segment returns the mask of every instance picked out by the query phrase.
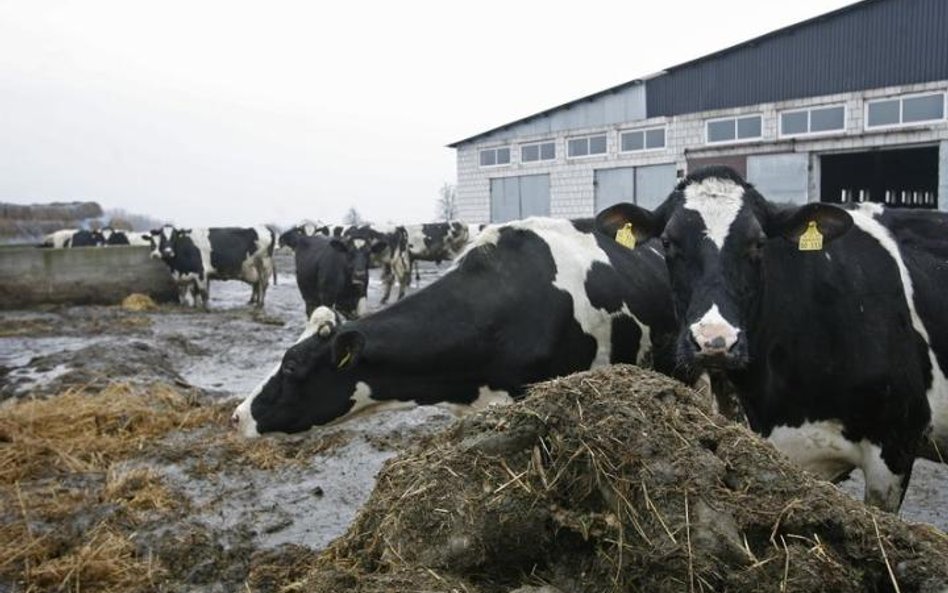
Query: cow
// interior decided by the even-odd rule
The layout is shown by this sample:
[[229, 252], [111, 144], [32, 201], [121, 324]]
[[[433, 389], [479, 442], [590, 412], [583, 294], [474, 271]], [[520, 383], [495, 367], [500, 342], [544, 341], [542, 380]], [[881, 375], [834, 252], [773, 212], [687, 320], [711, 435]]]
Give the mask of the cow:
[[295, 245], [295, 256], [297, 284], [306, 307], [307, 319], [318, 306], [327, 306], [337, 309], [350, 319], [363, 315], [367, 308], [366, 303], [369, 260], [373, 252], [385, 248], [384, 244], [372, 244], [366, 239], [349, 237], [331, 238], [319, 234], [311, 236], [298, 236]]
[[272, 255], [275, 243], [274, 232], [267, 227], [239, 228], [232, 227], [216, 228], [179, 229], [166, 224], [162, 229], [151, 230], [153, 250], [151, 256], [165, 262], [178, 286], [180, 303], [187, 304], [201, 302], [205, 310], [209, 304], [209, 281], [213, 279], [222, 280], [240, 280], [253, 286], [250, 302], [258, 308], [263, 308], [270, 275], [275, 273]]
[[125, 245], [140, 246], [153, 246], [150, 236], [146, 236], [140, 233], [136, 233], [131, 231], [116, 230], [111, 227], [104, 227], [99, 231], [103, 238], [103, 244], [106, 246]]
[[439, 265], [443, 261], [450, 261], [461, 252], [470, 239], [469, 226], [459, 222], [447, 222], [406, 225], [406, 229], [408, 236], [408, 248], [410, 260], [414, 268], [416, 281], [420, 281], [420, 275], [416, 261], [431, 261]]
[[659, 249], [629, 250], [591, 229], [591, 221], [581, 224], [561, 219], [531, 218], [487, 227], [439, 280], [386, 308], [321, 333], [311, 332], [286, 351], [280, 364], [236, 409], [231, 422], [242, 435], [250, 437], [273, 431], [291, 433], [350, 418], [355, 413], [392, 404], [422, 405], [441, 404], [468, 410], [521, 397], [530, 383], [610, 363], [642, 363], [650, 358], [657, 370], [672, 372], [675, 323], [667, 274]]
[[[789, 458], [825, 479], [842, 479], [858, 466], [865, 475], [865, 501], [892, 512], [900, 507], [918, 449], [937, 405], [935, 436], [945, 439], [948, 347], [942, 291], [948, 280], [943, 262], [937, 275], [930, 274], [937, 260], [920, 247], [917, 254], [906, 258], [885, 219], [901, 219], [903, 215], [865, 207], [849, 210], [818, 202], [800, 206], [772, 204], [733, 170], [715, 166], [689, 174], [653, 212], [631, 204], [617, 204], [597, 214], [597, 229], [639, 252], [652, 237], [662, 239], [678, 325], [675, 358], [683, 368], [721, 370], [734, 385], [750, 426]], [[939, 240], [944, 258], [946, 225], [941, 227]]]
[[67, 247], [73, 236], [79, 229], [62, 229], [46, 235], [45, 235], [42, 243], [38, 246], [49, 248], [62, 248]]
[[378, 267], [382, 269], [381, 278], [383, 285], [383, 295], [379, 303], [386, 304], [390, 297], [393, 285], [397, 281], [399, 285], [397, 300], [403, 298], [407, 287], [410, 283], [411, 260], [408, 248], [408, 232], [404, 226], [394, 226], [388, 225], [377, 227], [370, 225], [362, 225], [357, 227], [350, 227], [345, 231], [344, 236], [364, 239], [371, 245], [372, 253], [370, 267]]
[[97, 230], [77, 230], [69, 237], [64, 242], [64, 247], [100, 247], [104, 245], [104, 239], [101, 233]]

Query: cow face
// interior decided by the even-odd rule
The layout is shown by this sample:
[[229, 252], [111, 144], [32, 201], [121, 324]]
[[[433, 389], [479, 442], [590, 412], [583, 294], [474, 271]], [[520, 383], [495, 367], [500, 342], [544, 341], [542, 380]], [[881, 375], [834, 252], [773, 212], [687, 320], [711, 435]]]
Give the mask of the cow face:
[[153, 247], [151, 254], [152, 259], [160, 259], [171, 260], [175, 258], [174, 244], [175, 236], [180, 232], [170, 225], [165, 225], [160, 229], [150, 231], [152, 236], [151, 242]]
[[[683, 181], [655, 213], [630, 204], [619, 204], [602, 211], [596, 218], [597, 229], [612, 237], [623, 232], [637, 244], [653, 237], [661, 238], [672, 286], [674, 305], [679, 325], [677, 352], [679, 365], [686, 366], [741, 368], [748, 363], [748, 327], [765, 284], [764, 263], [768, 249], [788, 247], [772, 243], [788, 241], [798, 245], [802, 235], [815, 225], [825, 244], [846, 232], [853, 223], [846, 211], [824, 204], [814, 203], [799, 207], [779, 207], [768, 202], [734, 171], [724, 167], [714, 167], [696, 172]], [[812, 253], [800, 252], [799, 257], [813, 257]]]
[[357, 369], [365, 341], [361, 333], [354, 331], [336, 331], [341, 320], [337, 314], [327, 307], [319, 307], [314, 311], [300, 340], [286, 352], [281, 363], [235, 411], [230, 423], [244, 436], [252, 437], [269, 432], [293, 433], [306, 430], [313, 426], [324, 425], [340, 419], [368, 402], [371, 391], [367, 384], [359, 380]]
[[373, 254], [383, 252], [388, 246], [383, 242], [374, 242], [368, 239], [362, 238], [345, 237], [331, 239], [330, 244], [332, 248], [346, 256], [347, 268], [347, 277], [351, 277], [353, 285], [364, 291], [368, 285], [368, 272], [371, 258]]

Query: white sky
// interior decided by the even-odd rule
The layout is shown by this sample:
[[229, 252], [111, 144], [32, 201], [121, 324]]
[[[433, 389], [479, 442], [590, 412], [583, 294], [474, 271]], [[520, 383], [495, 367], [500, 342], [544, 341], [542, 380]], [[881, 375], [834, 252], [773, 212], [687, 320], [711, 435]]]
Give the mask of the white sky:
[[591, 0], [576, 2], [491, 0], [419, 2], [412, 0], [369, 2], [259, 1], [0, 0], [0, 200], [20, 203], [95, 199], [107, 208], [120, 208], [194, 226], [293, 222], [306, 217], [338, 222], [351, 205], [370, 221], [431, 221], [440, 184], [455, 181], [455, 153], [445, 145], [541, 110], [677, 64], [848, 4], [852, 0], [797, 0], [777, 3], [758, 0], [664, 0], [629, 2]]

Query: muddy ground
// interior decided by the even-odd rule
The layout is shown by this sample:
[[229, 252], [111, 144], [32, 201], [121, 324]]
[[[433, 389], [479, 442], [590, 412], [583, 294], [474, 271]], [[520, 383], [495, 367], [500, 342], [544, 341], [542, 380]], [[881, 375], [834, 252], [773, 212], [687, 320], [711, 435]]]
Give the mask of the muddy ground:
[[[358, 418], [345, 425], [300, 436], [272, 437], [250, 447], [237, 442], [225, 424], [230, 409], [270, 371], [303, 328], [304, 315], [289, 256], [278, 257], [279, 283], [268, 290], [266, 310], [260, 315], [246, 305], [251, 289], [238, 282], [214, 282], [211, 287], [211, 311], [206, 313], [169, 305], [150, 312], [127, 311], [117, 307], [63, 307], [0, 313], [0, 412], [13, 415], [27, 400], [64, 393], [79, 386], [92, 394], [119, 385], [131, 394], [159, 383], [185, 394], [209, 421], [170, 431], [92, 469], [69, 473], [76, 489], [100, 488], [109, 493], [109, 480], [147, 470], [177, 503], [173, 512], [155, 508], [134, 522], [135, 545], [156, 556], [161, 567], [156, 590], [225, 591], [249, 580], [253, 590], [280, 589], [292, 577], [268, 566], [284, 567], [292, 557], [301, 562], [343, 533], [372, 490], [376, 474], [384, 462], [411, 443], [450, 424], [455, 418], [438, 408], [425, 408]], [[948, 531], [948, 467], [919, 461], [901, 514], [904, 520], [927, 523]], [[0, 570], [0, 591], [47, 590], [28, 564], [13, 578]], [[68, 520], [85, 526], [101, 524], [100, 515], [115, 512], [98, 504]], [[431, 283], [448, 267], [421, 264], [421, 286]], [[41, 476], [30, 482], [16, 482], [18, 498], [46, 487]], [[381, 295], [377, 271], [373, 271], [369, 301], [376, 308]], [[861, 498], [861, 484], [854, 478], [841, 488]], [[59, 583], [59, 590], [80, 590], [67, 579]], [[12, 521], [16, 514], [5, 510], [0, 521]], [[104, 590], [124, 590], [120, 583]], [[187, 423], [187, 409], [180, 422]]]

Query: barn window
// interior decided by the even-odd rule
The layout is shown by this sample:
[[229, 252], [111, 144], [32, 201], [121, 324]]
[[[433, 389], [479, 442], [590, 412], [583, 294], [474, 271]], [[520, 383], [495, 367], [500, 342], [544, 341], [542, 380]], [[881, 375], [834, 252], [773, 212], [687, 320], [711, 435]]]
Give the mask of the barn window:
[[706, 137], [708, 143], [717, 143], [754, 140], [762, 137], [762, 119], [760, 115], [710, 120], [706, 121]]
[[607, 147], [606, 134], [601, 135], [589, 136], [569, 139], [567, 143], [567, 156], [571, 158], [598, 155], [607, 153]]
[[483, 167], [505, 165], [510, 163], [510, 151], [509, 147], [480, 150], [480, 166]]
[[928, 93], [930, 94], [913, 95], [867, 102], [865, 128], [887, 127], [945, 120], [945, 93]]
[[665, 147], [665, 127], [654, 128], [624, 132], [620, 133], [620, 152], [630, 152], [661, 149]]
[[554, 142], [542, 142], [544, 143], [526, 144], [521, 146], [521, 162], [531, 162], [549, 160], [555, 160], [555, 146]]
[[780, 115], [780, 136], [793, 136], [813, 134], [821, 134], [845, 130], [845, 107], [841, 105], [783, 112]]

